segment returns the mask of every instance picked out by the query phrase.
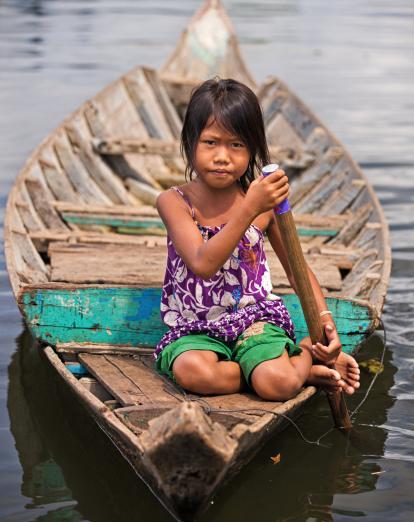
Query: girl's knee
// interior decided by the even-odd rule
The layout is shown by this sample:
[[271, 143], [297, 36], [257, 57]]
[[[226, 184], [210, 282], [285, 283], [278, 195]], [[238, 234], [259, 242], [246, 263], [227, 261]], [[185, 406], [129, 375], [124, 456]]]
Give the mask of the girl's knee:
[[174, 361], [172, 369], [176, 381], [184, 388], [191, 390], [199, 389], [201, 387], [203, 388], [214, 382], [215, 375], [212, 367], [203, 358], [198, 356], [200, 354], [191, 354], [187, 352], [180, 356]]
[[285, 401], [291, 399], [296, 396], [304, 384], [294, 372], [285, 373], [271, 367], [269, 368], [265, 368], [256, 375], [252, 374], [251, 383], [256, 393], [263, 399], [277, 401]]

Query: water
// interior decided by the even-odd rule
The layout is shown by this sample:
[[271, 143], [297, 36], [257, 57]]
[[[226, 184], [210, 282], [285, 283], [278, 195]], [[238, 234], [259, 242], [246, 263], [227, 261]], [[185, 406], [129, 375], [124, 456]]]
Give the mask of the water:
[[[365, 171], [379, 198], [390, 225], [393, 254], [392, 275], [384, 315], [388, 340], [384, 369], [357, 417], [357, 430], [350, 442], [336, 432], [327, 433], [323, 448], [305, 443], [293, 427], [266, 446], [243, 472], [217, 495], [202, 520], [318, 521], [363, 519], [372, 521], [411, 521], [414, 517], [414, 503], [411, 492], [414, 467], [413, 376], [414, 358], [413, 300], [414, 248], [414, 101], [414, 3], [407, 0], [309, 0], [303, 3], [298, 0], [224, 0], [239, 34], [244, 55], [258, 81], [272, 72], [286, 81], [342, 141]], [[173, 1], [49, 0], [3, 0], [0, 4], [0, 200], [2, 221], [8, 192], [30, 151], [70, 112], [116, 77], [139, 63], [160, 67], [198, 4], [196, 0]], [[131, 472], [128, 466], [85, 415], [73, 404], [45, 368], [24, 328], [10, 289], [2, 255], [0, 263], [0, 320], [1, 330], [0, 379], [0, 519], [7, 521], [170, 521], [170, 517]], [[307, 438], [314, 440], [330, 429], [331, 419], [322, 396], [298, 422]], [[360, 358], [381, 357], [382, 343], [379, 334], [367, 343]], [[361, 392], [349, 402], [351, 409], [362, 399], [371, 378], [364, 373]], [[281, 453], [281, 462], [274, 465], [270, 457]]]

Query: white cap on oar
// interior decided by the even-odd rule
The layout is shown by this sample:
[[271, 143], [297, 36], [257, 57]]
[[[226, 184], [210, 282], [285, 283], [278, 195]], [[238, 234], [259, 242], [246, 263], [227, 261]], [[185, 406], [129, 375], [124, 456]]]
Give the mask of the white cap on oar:
[[264, 176], [266, 176], [279, 169], [279, 164], [268, 164], [262, 168], [262, 172]]
[[[288, 199], [286, 198], [285, 200], [276, 207], [274, 208], [274, 212], [277, 214], [283, 214], [291, 210]], [[278, 170], [280, 165], [276, 164], [268, 164], [262, 168], [262, 173], [265, 177]]]

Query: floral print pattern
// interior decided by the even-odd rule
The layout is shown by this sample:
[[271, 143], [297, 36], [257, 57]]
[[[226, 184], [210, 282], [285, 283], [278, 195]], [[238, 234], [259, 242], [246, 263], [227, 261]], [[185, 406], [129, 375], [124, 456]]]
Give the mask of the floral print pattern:
[[[170, 238], [167, 239], [168, 255], [166, 271], [161, 300], [161, 317], [169, 329], [158, 344], [155, 351], [156, 358], [164, 347], [181, 337], [193, 333], [205, 333], [212, 337], [220, 338], [227, 342], [236, 340], [249, 326], [258, 321], [268, 322], [284, 329], [289, 337], [295, 342], [294, 328], [289, 314], [281, 298], [272, 293], [272, 287], [269, 269], [264, 250], [264, 241], [263, 232], [252, 224], [244, 234], [235, 250], [220, 270], [208, 280], [204, 280], [193, 273], [185, 264], [176, 251]], [[209, 241], [224, 225], [213, 227], [197, 225], [204, 241]]]

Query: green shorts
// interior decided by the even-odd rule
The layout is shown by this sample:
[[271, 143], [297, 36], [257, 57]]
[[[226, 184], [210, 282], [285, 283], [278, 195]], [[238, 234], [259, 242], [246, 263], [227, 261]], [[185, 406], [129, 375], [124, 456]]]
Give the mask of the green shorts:
[[210, 337], [203, 333], [190, 334], [180, 338], [165, 347], [159, 355], [156, 362], [157, 371], [175, 381], [172, 369], [175, 359], [185, 351], [194, 350], [205, 350], [212, 351], [218, 354], [220, 360], [234, 361], [239, 363], [246, 380], [250, 384], [250, 376], [255, 367], [265, 361], [280, 357], [286, 349], [289, 356], [298, 355], [303, 350], [291, 340], [283, 329], [265, 322], [256, 322], [238, 337], [236, 341], [226, 343], [220, 339]]

